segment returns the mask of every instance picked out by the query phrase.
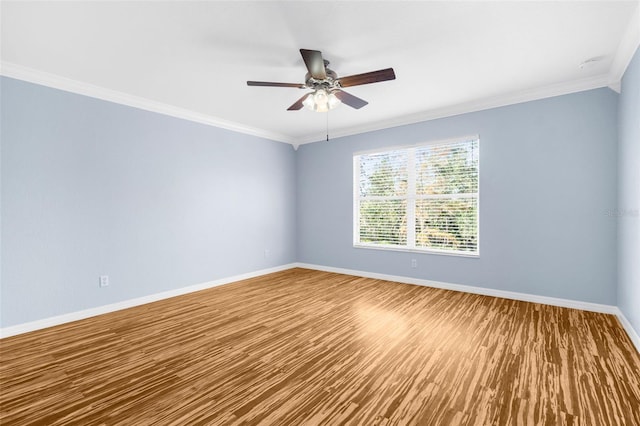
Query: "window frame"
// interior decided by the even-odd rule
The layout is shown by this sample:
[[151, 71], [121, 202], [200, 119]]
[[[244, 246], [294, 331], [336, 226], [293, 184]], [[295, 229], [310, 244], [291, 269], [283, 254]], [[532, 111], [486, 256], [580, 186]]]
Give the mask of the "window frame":
[[[394, 251], [441, 255], [476, 258], [480, 258], [480, 192], [481, 188], [480, 179], [480, 136], [476, 134], [452, 138], [434, 140], [410, 144], [387, 146], [353, 153], [353, 179], [352, 183], [353, 189], [353, 247], [360, 249], [370, 249], [388, 251]], [[408, 187], [413, 187], [413, 193], [408, 192], [404, 197], [392, 197], [397, 199], [406, 200], [407, 204], [407, 223], [414, 223], [412, 227], [407, 226], [407, 246], [388, 244], [363, 243], [359, 241], [360, 233], [360, 213], [359, 204], [362, 199], [367, 199], [360, 197], [360, 168], [359, 159], [360, 155], [377, 154], [391, 151], [415, 149], [431, 145], [438, 145], [450, 143], [457, 143], [476, 140], [478, 145], [478, 185], [476, 196], [477, 209], [476, 213], [477, 235], [477, 248], [475, 252], [449, 250], [430, 248], [420, 248], [415, 246], [416, 241], [415, 234], [415, 201], [429, 198], [415, 194], [415, 169], [411, 163], [415, 160], [409, 156], [407, 169]], [[442, 198], [451, 199], [456, 198], [451, 196]]]

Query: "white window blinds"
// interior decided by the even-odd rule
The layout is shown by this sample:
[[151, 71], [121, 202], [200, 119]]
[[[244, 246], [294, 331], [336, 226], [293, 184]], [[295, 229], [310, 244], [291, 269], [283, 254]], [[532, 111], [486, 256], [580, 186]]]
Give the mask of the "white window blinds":
[[475, 137], [461, 140], [430, 143], [413, 147], [354, 155], [354, 246], [441, 252], [456, 254], [478, 255], [478, 225], [479, 139]]

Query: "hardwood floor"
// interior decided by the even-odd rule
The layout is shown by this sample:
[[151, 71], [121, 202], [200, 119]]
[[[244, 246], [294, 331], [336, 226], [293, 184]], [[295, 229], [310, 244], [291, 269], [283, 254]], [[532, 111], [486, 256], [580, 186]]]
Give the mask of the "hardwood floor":
[[1, 425], [190, 425], [194, 424], [339, 425], [640, 425], [640, 356], [614, 316], [603, 314], [302, 269], [294, 269], [1, 340], [0, 419]]

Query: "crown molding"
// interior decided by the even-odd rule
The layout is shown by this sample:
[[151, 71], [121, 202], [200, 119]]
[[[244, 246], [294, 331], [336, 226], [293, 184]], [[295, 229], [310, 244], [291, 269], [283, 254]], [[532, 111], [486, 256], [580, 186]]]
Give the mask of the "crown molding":
[[640, 46], [640, 2], [638, 2], [635, 9], [630, 18], [619, 44], [612, 62], [609, 73], [610, 87], [620, 93], [621, 86], [620, 83], [625, 72], [635, 53]]
[[3, 61], [0, 65], [0, 75], [61, 90], [153, 112], [187, 120], [275, 141], [291, 144], [295, 142], [293, 138], [285, 135], [255, 128], [234, 122], [156, 101], [113, 90], [34, 69]]
[[[373, 123], [332, 132], [332, 139], [406, 125], [442, 118], [448, 117], [526, 102], [600, 88], [612, 85], [609, 73], [591, 77], [559, 83], [489, 98], [480, 99], [455, 105], [434, 109], [411, 115], [384, 120]], [[319, 134], [298, 140], [299, 144], [313, 143], [325, 140], [325, 134]]]
[[[7, 62], [1, 62], [0, 75], [1, 75], [70, 92], [150, 111], [267, 139], [290, 144], [297, 150], [300, 145], [327, 140], [324, 133], [297, 138], [252, 127], [140, 97], [112, 90]], [[616, 79], [610, 73], [541, 87], [430, 110], [407, 116], [393, 118], [359, 126], [355, 126], [332, 132], [332, 139], [448, 117], [557, 96], [604, 87], [609, 87], [619, 92], [620, 78]], [[632, 56], [637, 46], [631, 42], [625, 41], [618, 50], [616, 57]], [[633, 31], [627, 31], [627, 41], [638, 35]], [[625, 70], [631, 58], [629, 57], [625, 64]]]

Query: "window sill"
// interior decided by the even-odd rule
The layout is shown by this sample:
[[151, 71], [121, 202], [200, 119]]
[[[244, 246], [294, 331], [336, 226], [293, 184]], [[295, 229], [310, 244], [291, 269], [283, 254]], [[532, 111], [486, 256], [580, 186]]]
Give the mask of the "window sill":
[[354, 244], [353, 247], [359, 249], [369, 249], [385, 251], [394, 251], [415, 253], [424, 254], [429, 254], [451, 256], [459, 257], [476, 258], [480, 257], [479, 253], [457, 252], [441, 250], [414, 249], [401, 247], [391, 246], [374, 245], [358, 244]]

